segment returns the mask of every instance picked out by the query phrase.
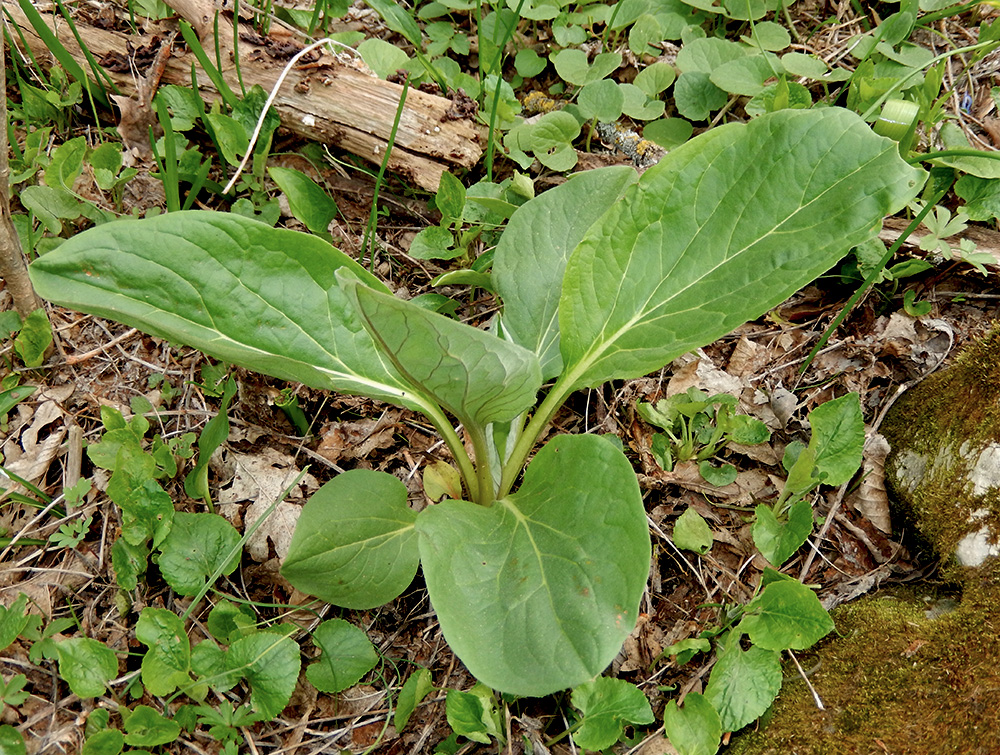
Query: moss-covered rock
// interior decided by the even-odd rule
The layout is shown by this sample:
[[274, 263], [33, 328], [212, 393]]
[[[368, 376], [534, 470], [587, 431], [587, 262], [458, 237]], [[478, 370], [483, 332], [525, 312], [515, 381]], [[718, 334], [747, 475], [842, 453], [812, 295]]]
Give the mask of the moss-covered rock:
[[791, 664], [786, 665], [786, 681], [766, 726], [738, 736], [725, 755], [864, 755], [887, 752], [896, 755], [992, 755], [1000, 750], [1000, 591], [996, 566], [964, 573], [966, 589], [960, 605], [937, 616], [936, 605], [950, 606], [950, 601], [926, 602], [918, 594], [869, 597], [839, 608], [833, 613], [839, 635], [822, 643], [814, 652], [798, 656], [804, 668], [814, 670], [809, 677], [826, 710], [818, 710], [810, 692]]
[[1000, 533], [1000, 327], [994, 327], [986, 336], [963, 353], [950, 368], [930, 377], [903, 395], [889, 413], [881, 429], [892, 449], [886, 464], [886, 481], [898, 505], [938, 555], [946, 559], [953, 556], [962, 565], [979, 566], [986, 557], [1000, 555], [998, 540]]

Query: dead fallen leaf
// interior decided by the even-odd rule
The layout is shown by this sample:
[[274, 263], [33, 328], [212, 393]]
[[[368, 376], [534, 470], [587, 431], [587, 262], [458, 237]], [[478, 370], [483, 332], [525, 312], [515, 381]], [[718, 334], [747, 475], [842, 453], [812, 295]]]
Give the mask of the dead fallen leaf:
[[872, 435], [866, 440], [862, 466], [862, 480], [858, 488], [847, 497], [846, 502], [860, 514], [870, 521], [873, 525], [886, 534], [891, 534], [892, 530], [888, 496], [885, 487], [885, 461], [890, 449], [888, 441], [878, 433]]

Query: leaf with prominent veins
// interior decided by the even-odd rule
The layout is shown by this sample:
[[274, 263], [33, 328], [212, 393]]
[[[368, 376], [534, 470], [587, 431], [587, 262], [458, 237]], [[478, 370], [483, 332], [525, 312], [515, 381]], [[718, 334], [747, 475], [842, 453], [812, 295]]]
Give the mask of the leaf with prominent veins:
[[114, 319], [161, 338], [195, 347], [214, 357], [255, 371], [321, 388], [364, 395], [423, 410], [426, 405], [376, 347], [337, 281], [336, 272], [345, 267], [368, 285], [385, 290], [383, 285], [354, 261], [317, 237], [280, 229], [236, 215], [209, 211], [169, 213], [146, 220], [112, 222], [80, 233], [30, 265], [32, 281], [41, 296], [66, 307]]
[[772, 308], [835, 264], [851, 248], [874, 234], [884, 216], [904, 206], [922, 185], [925, 174], [901, 160], [896, 143], [873, 134], [863, 121], [847, 110], [785, 110], [758, 118], [747, 124], [718, 127], [677, 149], [651, 170], [590, 230], [568, 261], [560, 304], [561, 344], [567, 389], [596, 385], [610, 379], [637, 377], [654, 371], [679, 355], [710, 342]]
[[488, 423], [509, 421], [534, 405], [542, 382], [539, 361], [535, 354], [522, 347], [486, 332], [422, 308], [413, 304], [345, 280], [342, 286], [357, 297], [357, 306], [366, 325], [403, 376], [469, 427], [485, 427]]

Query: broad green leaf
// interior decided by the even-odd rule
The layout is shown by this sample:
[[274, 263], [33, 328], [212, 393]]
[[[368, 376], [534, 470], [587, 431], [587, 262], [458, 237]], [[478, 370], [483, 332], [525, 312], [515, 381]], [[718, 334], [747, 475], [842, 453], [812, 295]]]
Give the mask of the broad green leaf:
[[781, 56], [781, 62], [782, 66], [787, 72], [793, 76], [805, 77], [813, 79], [819, 78], [825, 75], [829, 69], [823, 61], [814, 56], [799, 52], [790, 52]]
[[132, 746], [152, 747], [173, 742], [180, 734], [181, 729], [179, 724], [161, 714], [149, 706], [138, 705], [128, 716], [124, 723], [125, 733], [124, 742]]
[[193, 596], [203, 589], [207, 581], [217, 572], [227, 575], [233, 572], [241, 560], [240, 535], [232, 525], [219, 515], [202, 512], [198, 513], [176, 512], [170, 532], [160, 546], [161, 552], [157, 562], [164, 579], [180, 595]]
[[398, 733], [402, 732], [417, 706], [434, 688], [430, 671], [425, 668], [420, 668], [411, 674], [401, 688], [397, 697], [394, 715], [394, 725]]
[[728, 99], [727, 93], [711, 82], [709, 74], [701, 71], [686, 71], [679, 76], [674, 86], [674, 99], [678, 113], [685, 118], [692, 121], [700, 121], [707, 120], [710, 114], [724, 106]]
[[955, 193], [967, 202], [960, 210], [967, 214], [971, 220], [979, 222], [992, 220], [1000, 217], [1000, 179], [982, 179], [972, 175], [964, 175], [956, 183], [954, 187]]
[[675, 523], [672, 539], [675, 545], [682, 550], [690, 550], [700, 554], [705, 554], [712, 547], [713, 539], [711, 529], [705, 520], [692, 508], [688, 506]]
[[528, 467], [520, 490], [487, 508], [463, 501], [446, 501], [421, 511], [416, 523], [422, 566], [430, 597], [448, 643], [479, 681], [501, 691], [526, 696], [541, 696], [591, 680], [607, 667], [634, 626], [649, 569], [650, 545], [647, 523], [634, 472], [624, 455], [608, 441], [593, 435], [560, 435], [544, 445]]
[[711, 72], [710, 77], [711, 82], [728, 93], [749, 96], [754, 96], [763, 90], [765, 82], [784, 73], [776, 56], [752, 55], [727, 62]]
[[581, 113], [586, 119], [596, 118], [601, 121], [609, 122], [614, 121], [621, 117], [625, 99], [624, 93], [617, 82], [605, 79], [586, 84], [579, 92], [578, 103]]
[[852, 247], [873, 235], [884, 215], [907, 204], [926, 174], [901, 160], [894, 142], [874, 135], [861, 119], [844, 109], [828, 108], [805, 111], [787, 110], [762, 116], [745, 125], [718, 126], [670, 153], [590, 229], [567, 263], [559, 314], [566, 387], [596, 386], [606, 380], [641, 376], [659, 368], [681, 354], [712, 341], [768, 310], [828, 269]]
[[26, 755], [27, 749], [23, 737], [17, 729], [10, 725], [5, 724], [0, 727], [0, 755]]
[[813, 524], [813, 513], [809, 500], [802, 499], [794, 503], [788, 511], [788, 518], [786, 522], [779, 521], [769, 505], [760, 504], [755, 509], [756, 518], [752, 528], [752, 534], [755, 545], [769, 562], [779, 567], [804, 544], [812, 530]]
[[190, 641], [182, 620], [170, 610], [147, 607], [142, 610], [136, 626], [136, 638], [148, 647], [141, 664], [142, 681], [149, 693], [156, 696], [164, 696], [173, 693], [177, 688], [190, 680]]
[[446, 699], [446, 717], [449, 725], [455, 734], [483, 744], [490, 744], [490, 734], [487, 726], [484, 722], [484, 706], [481, 698], [474, 694], [449, 688]]
[[224, 159], [230, 166], [238, 166], [249, 148], [249, 133], [240, 122], [230, 116], [218, 113], [206, 113], [203, 118], [211, 129]]
[[[118, 729], [104, 729], [89, 736], [82, 747], [81, 755], [118, 755], [124, 747], [125, 742], [124, 735]], [[0, 748], [0, 753], [8, 754]]]
[[711, 485], [718, 487], [723, 487], [733, 483], [737, 478], [738, 472], [735, 466], [731, 464], [723, 464], [719, 466], [715, 466], [710, 460], [704, 460], [698, 463], [699, 472], [704, 480]]
[[445, 172], [442, 176], [435, 200], [436, 207], [446, 221], [451, 222], [462, 220], [466, 199], [466, 190], [463, 184], [451, 173]]
[[547, 65], [547, 61], [539, 56], [535, 51], [529, 48], [524, 48], [517, 51], [514, 61], [515, 69], [520, 76], [527, 79], [533, 78], [542, 72]]
[[365, 63], [379, 78], [384, 79], [393, 74], [398, 70], [405, 67], [409, 61], [409, 56], [397, 46], [377, 38], [370, 38], [362, 42], [357, 49]]
[[573, 733], [573, 739], [581, 747], [587, 750], [603, 750], [614, 745], [621, 737], [627, 724], [651, 724], [654, 718], [649, 702], [641, 690], [624, 680], [607, 677], [599, 677], [574, 688], [571, 697], [572, 704], [583, 714], [580, 728]]
[[635, 171], [630, 167], [612, 167], [578, 173], [562, 184], [525, 203], [513, 214], [498, 244], [494, 258], [493, 281], [504, 306], [502, 326], [505, 337], [536, 353], [541, 361], [543, 379], [558, 376], [563, 366], [559, 346], [558, 312], [561, 283], [568, 257], [595, 218], [599, 217], [619, 199], [626, 187], [636, 181]]
[[130, 544], [123, 538], [119, 538], [113, 545], [111, 551], [112, 564], [118, 585], [125, 590], [134, 590], [138, 584], [138, 577], [146, 571], [149, 552], [148, 548], [145, 544], [135, 545]]
[[313, 495], [302, 509], [282, 571], [283, 576], [299, 589], [336, 605], [356, 609], [367, 609], [382, 605], [397, 597], [413, 581], [419, 561], [414, 529], [417, 514], [407, 506], [407, 489], [399, 479], [386, 473], [367, 470], [351, 470], [337, 476]]
[[713, 668], [704, 692], [705, 698], [719, 714], [722, 731], [737, 731], [762, 715], [771, 704], [779, 692], [782, 681], [782, 672], [779, 653], [754, 646], [745, 652], [739, 645], [737, 633], [733, 632], [730, 636], [730, 641]]
[[50, 162], [44, 173], [45, 184], [53, 188], [60, 188], [72, 191], [75, 180], [81, 173], [87, 148], [86, 137], [80, 136], [68, 140], [59, 146], [53, 151]]
[[811, 411], [808, 416], [812, 431], [809, 446], [815, 453], [815, 467], [824, 484], [835, 486], [848, 482], [861, 465], [865, 435], [864, 424], [858, 394], [853, 393], [822, 404]]
[[288, 198], [289, 206], [293, 215], [305, 225], [311, 232], [322, 235], [328, 234], [330, 222], [338, 213], [337, 205], [327, 192], [307, 175], [297, 170], [273, 166], [267, 168], [271, 177]]
[[320, 658], [306, 668], [306, 677], [321, 692], [332, 694], [340, 692], [354, 685], [378, 663], [378, 655], [374, 647], [363, 630], [342, 619], [332, 619], [323, 622], [313, 630], [312, 640], [321, 650]]
[[189, 345], [223, 361], [314, 387], [364, 395], [419, 409], [422, 403], [379, 353], [337, 282], [336, 270], [347, 267], [367, 285], [386, 291], [383, 284], [354, 261], [317, 237], [280, 229], [236, 215], [201, 210], [170, 213], [145, 220], [112, 222], [78, 234], [30, 266], [33, 283], [40, 296], [67, 307], [111, 318], [162, 338]]
[[9, 647], [24, 629], [28, 622], [28, 616], [25, 612], [28, 598], [27, 594], [21, 592], [9, 607], [0, 605], [0, 652]]
[[632, 83], [651, 97], [655, 97], [668, 88], [676, 80], [676, 72], [672, 66], [666, 63], [655, 63], [640, 71]]
[[118, 661], [113, 651], [101, 642], [87, 637], [75, 637], [56, 643], [56, 649], [58, 654], [59, 674], [68, 684], [72, 692], [82, 698], [91, 698], [105, 694], [107, 682], [116, 677], [118, 672]]
[[359, 313], [372, 335], [390, 357], [398, 371], [466, 425], [482, 427], [490, 423], [510, 420], [535, 404], [542, 381], [539, 361], [533, 353], [522, 347], [487, 332], [355, 283], [350, 287], [357, 299]]
[[14, 348], [26, 367], [33, 368], [39, 367], [44, 360], [45, 352], [52, 343], [52, 334], [51, 327], [47, 314], [44, 309], [39, 308], [30, 313], [24, 320], [20, 331], [14, 339]]
[[701, 694], [692, 692], [685, 696], [683, 707], [678, 707], [675, 701], [671, 700], [665, 709], [663, 715], [665, 734], [680, 755], [715, 755], [720, 745], [722, 733], [722, 724], [718, 713], [709, 701]]
[[784, 579], [769, 583], [754, 600], [746, 606], [746, 612], [737, 629], [747, 633], [755, 645], [768, 650], [779, 651], [787, 649], [800, 650], [810, 647], [835, 628], [829, 614], [811, 589], [795, 580]]
[[299, 674], [301, 659], [299, 647], [292, 639], [274, 632], [260, 632], [240, 639], [233, 643], [226, 654], [225, 663], [228, 672], [244, 677], [249, 683], [251, 688], [250, 706], [264, 721], [276, 717], [288, 704]]
[[459, 248], [455, 248], [453, 235], [449, 229], [439, 226], [430, 226], [418, 232], [414, 237], [408, 250], [408, 254], [415, 259], [425, 260], [434, 259], [448, 260], [457, 257], [464, 252]]
[[252, 609], [248, 606], [234, 603], [223, 598], [211, 609], [207, 622], [207, 628], [213, 637], [226, 644], [230, 644], [237, 639], [253, 631], [256, 625], [256, 618]]
[[756, 418], [745, 415], [731, 415], [727, 420], [726, 432], [729, 442], [745, 445], [755, 445], [767, 442], [771, 436], [770, 431], [765, 424]]

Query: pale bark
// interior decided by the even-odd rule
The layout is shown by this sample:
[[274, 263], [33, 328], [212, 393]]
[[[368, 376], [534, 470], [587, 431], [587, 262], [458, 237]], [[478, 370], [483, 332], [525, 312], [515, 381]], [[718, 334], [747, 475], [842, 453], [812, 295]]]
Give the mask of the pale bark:
[[9, 147], [7, 130], [6, 81], [4, 46], [0, 40], [0, 92], [3, 96], [0, 102], [0, 126], [4, 131], [0, 146], [0, 275], [13, 299], [14, 306], [23, 319], [40, 307], [41, 303], [35, 294], [28, 273], [19, 238], [13, 224], [10, 211], [9, 171]]
[[[381, 164], [403, 87], [384, 81], [325, 52], [318, 62], [297, 66], [284, 81], [274, 105], [284, 127], [307, 139], [334, 145], [376, 164]], [[436, 191], [442, 172], [456, 168], [469, 169], [477, 163], [482, 155], [483, 127], [469, 118], [447, 113], [453, 107], [450, 99], [411, 89], [401, 118], [388, 168], [423, 189]], [[243, 83], [248, 89], [256, 83], [269, 93], [285, 65], [284, 61], [271, 58], [263, 47], [240, 40], [238, 54]], [[196, 29], [212, 59], [215, 55], [214, 26], [216, 17], [213, 4], [204, 0], [173, 0], [169, 3]], [[135, 49], [149, 40], [79, 24], [77, 28], [86, 47], [98, 61], [109, 51], [125, 52], [128, 41]], [[241, 89], [231, 53], [233, 30], [229, 17], [221, 14], [218, 20], [225, 82], [237, 93]], [[14, 0], [2, 0], [3, 9], [11, 15], [37, 58], [44, 62], [52, 57]], [[168, 60], [160, 83], [190, 86], [193, 54], [187, 53]], [[66, 22], [44, 13], [52, 30], [85, 71], [90, 67]], [[195, 61], [200, 92], [207, 101], [215, 100], [218, 94], [210, 80]], [[107, 72], [126, 95], [136, 92], [133, 75]]]

